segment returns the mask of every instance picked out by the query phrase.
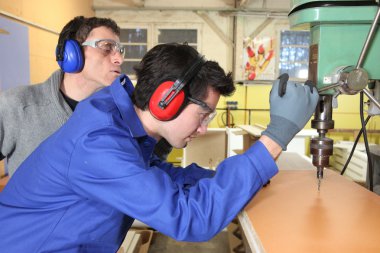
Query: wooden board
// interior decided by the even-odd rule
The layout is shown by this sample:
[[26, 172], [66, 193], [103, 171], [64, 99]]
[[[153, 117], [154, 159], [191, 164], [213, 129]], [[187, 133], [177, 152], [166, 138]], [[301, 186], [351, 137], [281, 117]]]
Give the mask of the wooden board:
[[243, 129], [244, 130], [251, 135], [255, 136], [256, 137], [260, 137], [261, 135], [261, 133], [264, 129], [265, 131], [265, 128], [259, 125], [253, 125], [255, 126], [249, 125], [240, 125], [236, 127]]
[[184, 148], [183, 155], [182, 166], [184, 167], [189, 165], [192, 163], [196, 163], [201, 166], [207, 168], [211, 169], [215, 169], [220, 162], [226, 158], [226, 143], [227, 139], [226, 132], [225, 128], [209, 128], [207, 134], [201, 135], [189, 142], [186, 148]]
[[6, 177], [0, 178], [0, 193], [2, 191], [9, 179], [9, 178], [7, 175]]
[[0, 163], [0, 178], [4, 177], [5, 175], [5, 171], [4, 160], [1, 160]]
[[360, 252], [371, 253], [380, 252], [380, 197], [361, 186], [330, 170], [325, 170], [325, 177], [322, 182], [320, 193], [317, 189], [317, 182], [314, 170], [282, 170], [271, 180], [271, 184], [261, 190], [238, 217], [240, 221], [252, 252], [283, 253], [305, 252], [312, 253], [317, 252], [330, 253], [334, 252], [355, 253]]
[[316, 168], [312, 165], [311, 161], [312, 160], [307, 157], [299, 154], [300, 153], [285, 151], [287, 152], [282, 152], [276, 161], [277, 167], [278, 165], [279, 170], [314, 170], [316, 174]]

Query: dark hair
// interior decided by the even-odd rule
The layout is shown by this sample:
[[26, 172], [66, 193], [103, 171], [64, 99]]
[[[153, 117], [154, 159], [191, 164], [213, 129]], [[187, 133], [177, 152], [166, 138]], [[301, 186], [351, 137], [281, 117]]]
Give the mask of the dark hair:
[[[159, 85], [163, 82], [169, 80], [174, 81], [178, 78], [196, 62], [201, 57], [197, 51], [192, 47], [186, 44], [168, 43], [170, 44], [161, 44], [156, 46], [149, 50], [138, 65], [134, 67], [136, 73], [137, 81], [132, 99], [133, 103], [139, 108], [143, 110], [148, 108], [150, 98]], [[192, 97], [200, 100], [205, 99], [208, 93], [206, 88], [211, 87], [223, 96], [227, 96], [232, 95], [235, 89], [231, 75], [231, 73], [226, 74], [216, 61], [206, 61], [201, 68], [189, 84], [184, 87], [185, 93]]]
[[90, 32], [95, 28], [103, 26], [108, 28], [112, 30], [116, 35], [120, 36], [120, 29], [116, 22], [111, 19], [107, 18], [102, 18], [94, 17], [86, 18], [83, 16], [77, 16], [66, 24], [63, 28], [61, 32], [58, 40], [58, 44], [62, 43], [66, 40], [71, 39], [77, 40], [80, 44], [84, 42], [87, 38]]

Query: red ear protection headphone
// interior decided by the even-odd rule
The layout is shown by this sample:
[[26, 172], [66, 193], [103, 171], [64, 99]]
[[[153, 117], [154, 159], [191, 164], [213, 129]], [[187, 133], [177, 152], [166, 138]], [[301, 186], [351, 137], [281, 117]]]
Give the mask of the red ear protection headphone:
[[149, 103], [149, 109], [152, 115], [159, 120], [164, 121], [168, 121], [174, 119], [180, 113], [187, 103], [186, 93], [183, 90], [184, 86], [188, 84], [198, 73], [205, 62], [204, 56], [198, 58], [194, 64], [178, 78], [174, 81], [166, 81], [160, 84], [151, 97]]

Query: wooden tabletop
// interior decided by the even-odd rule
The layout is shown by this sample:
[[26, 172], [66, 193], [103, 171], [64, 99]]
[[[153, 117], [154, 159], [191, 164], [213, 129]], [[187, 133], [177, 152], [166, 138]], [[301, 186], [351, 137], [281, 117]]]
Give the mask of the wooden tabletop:
[[7, 176], [0, 179], [0, 193], [2, 191], [9, 179], [9, 177]]
[[272, 179], [270, 184], [262, 189], [246, 207], [239, 217], [244, 233], [247, 238], [252, 252], [283, 253], [305, 252], [312, 253], [317, 252], [330, 253], [334, 252], [355, 253], [360, 252], [371, 253], [380, 252], [380, 196], [373, 193], [333, 171], [325, 169], [325, 177], [322, 182], [320, 191], [317, 190], [317, 183], [315, 170], [280, 170], [279, 174]]

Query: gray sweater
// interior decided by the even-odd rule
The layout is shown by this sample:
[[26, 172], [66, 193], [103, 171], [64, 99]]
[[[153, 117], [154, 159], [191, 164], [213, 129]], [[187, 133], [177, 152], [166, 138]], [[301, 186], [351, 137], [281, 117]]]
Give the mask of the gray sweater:
[[51, 75], [44, 83], [13, 88], [0, 93], [0, 159], [6, 158], [7, 166], [9, 175], [12, 176], [16, 169], [39, 144], [66, 122], [72, 113], [72, 111], [59, 91], [59, 88], [64, 74], [59, 70]]

